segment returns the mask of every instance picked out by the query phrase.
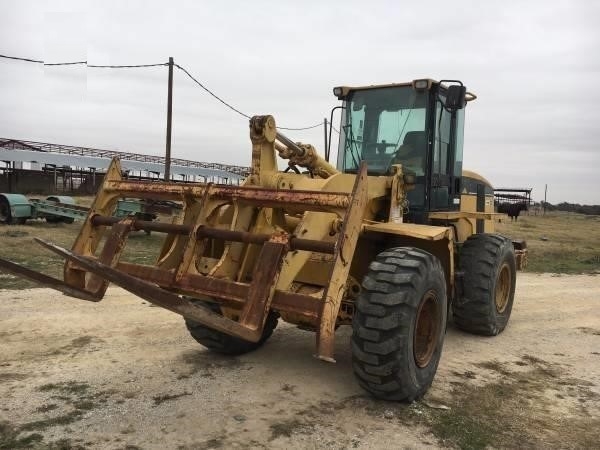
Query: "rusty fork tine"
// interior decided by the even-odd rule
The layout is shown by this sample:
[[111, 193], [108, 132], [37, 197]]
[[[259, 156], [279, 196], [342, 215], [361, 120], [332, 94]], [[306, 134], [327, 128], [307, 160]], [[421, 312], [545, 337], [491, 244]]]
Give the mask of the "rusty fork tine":
[[68, 285], [63, 281], [41, 273], [4, 259], [0, 258], [0, 270], [10, 273], [17, 276], [25, 278], [43, 286], [59, 291], [68, 296], [74, 297], [83, 300], [96, 302], [100, 301], [102, 297], [94, 294], [90, 292], [81, 290]]
[[217, 314], [178, 295], [163, 289], [154, 284], [132, 276], [88, 257], [83, 257], [61, 247], [36, 237], [36, 241], [49, 250], [75, 263], [88, 271], [93, 273], [152, 303], [219, 331], [234, 335], [249, 341], [256, 342], [260, 339], [262, 329], [251, 329], [223, 316]]

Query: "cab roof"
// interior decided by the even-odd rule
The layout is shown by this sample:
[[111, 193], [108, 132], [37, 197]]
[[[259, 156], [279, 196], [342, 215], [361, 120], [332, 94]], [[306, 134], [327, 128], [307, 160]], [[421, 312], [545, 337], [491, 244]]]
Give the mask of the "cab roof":
[[[411, 86], [416, 89], [423, 90], [427, 90], [431, 89], [431, 86], [435, 84], [439, 84], [439, 81], [429, 78], [420, 78], [408, 82], [392, 83], [375, 85], [353, 86], [339, 86], [334, 88], [334, 93], [339, 99], [343, 99], [352, 91], [375, 89], [383, 88]], [[468, 91], [466, 101], [470, 101], [475, 100], [478, 96]], [[425, 85], [417, 87], [414, 84], [418, 82]], [[341, 95], [336, 94], [337, 89], [341, 89]], [[447, 87], [444, 83], [442, 87]]]

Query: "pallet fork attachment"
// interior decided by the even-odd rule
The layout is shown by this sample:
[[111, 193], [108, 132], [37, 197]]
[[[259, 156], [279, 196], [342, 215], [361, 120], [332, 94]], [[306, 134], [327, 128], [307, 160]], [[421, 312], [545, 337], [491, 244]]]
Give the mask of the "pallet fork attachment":
[[[367, 201], [367, 165], [361, 166], [351, 192], [300, 191], [204, 184], [188, 186], [171, 183], [147, 183], [121, 180], [119, 162], [114, 160], [72, 250], [68, 250], [41, 239], [34, 239], [45, 248], [65, 258], [65, 282], [37, 272], [0, 258], [0, 269], [59, 291], [68, 296], [91, 301], [101, 301], [110, 282], [148, 301], [208, 327], [251, 342], [259, 341], [270, 310], [292, 313], [317, 323], [317, 358], [333, 362], [334, 335], [337, 317], [358, 238]], [[238, 211], [245, 207], [282, 208], [291, 205], [310, 211], [333, 212], [340, 217], [338, 237], [333, 241], [305, 239], [283, 231], [264, 233], [236, 229], [233, 223], [229, 229], [211, 226], [207, 217], [223, 204], [230, 204]], [[221, 239], [230, 245], [222, 258], [230, 257], [232, 243], [241, 243], [260, 247], [250, 282], [198, 273], [193, 259], [201, 254], [205, 241], [211, 238]], [[329, 253], [332, 257], [329, 279], [321, 298], [290, 291], [275, 289], [288, 252]], [[188, 213], [181, 224], [148, 222], [129, 217], [122, 219], [112, 218], [110, 212], [118, 198], [126, 196], [154, 197], [184, 201]], [[121, 262], [120, 257], [130, 232], [136, 230], [161, 231], [175, 236], [171, 243], [171, 251], [163, 252], [161, 265], [149, 266]], [[206, 298], [239, 311], [237, 320], [220, 315], [192, 301], [188, 297]], [[100, 244], [102, 227], [110, 227], [110, 233], [97, 256], [96, 251]], [[175, 249], [180, 258], [171, 257]]]

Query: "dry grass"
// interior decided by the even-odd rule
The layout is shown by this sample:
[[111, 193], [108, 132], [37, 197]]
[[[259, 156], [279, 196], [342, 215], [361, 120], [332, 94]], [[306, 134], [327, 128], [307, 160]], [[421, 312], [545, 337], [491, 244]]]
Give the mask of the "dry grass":
[[459, 379], [451, 382], [452, 389], [441, 394], [439, 398], [428, 395], [424, 401], [408, 405], [374, 399], [364, 395], [353, 396], [339, 402], [322, 401], [296, 413], [294, 417], [274, 422], [270, 426], [271, 440], [281, 437], [292, 437], [303, 434], [311, 434], [324, 425], [324, 417], [332, 417], [342, 410], [364, 411], [369, 415], [379, 419], [383, 428], [388, 420], [397, 420], [403, 424], [423, 427], [429, 430], [435, 437], [440, 448], [458, 448], [468, 450], [483, 450], [491, 448], [526, 449], [557, 448], [597, 448], [597, 432], [600, 422], [596, 412], [600, 395], [594, 391], [590, 382], [571, 377], [566, 367], [550, 363], [529, 355], [524, 355], [518, 360], [510, 362], [488, 361], [474, 365], [485, 370], [477, 375], [490, 380], [483, 385], [474, 386], [471, 380], [471, 370], [455, 374]]
[[[79, 232], [82, 222], [77, 221], [72, 224], [59, 223], [55, 224], [48, 223], [42, 220], [30, 220], [24, 225], [0, 225], [0, 257], [54, 277], [62, 279], [63, 264], [64, 260], [56, 255], [44, 249], [32, 239], [35, 237], [45, 239], [65, 248], [71, 247]], [[142, 232], [132, 232], [129, 237], [121, 260], [141, 264], [154, 264], [163, 243], [165, 235], [156, 233], [148, 235]], [[21, 289], [37, 287], [34, 283], [11, 275], [0, 272], [0, 289]], [[90, 206], [94, 197], [77, 197], [76, 202], [83, 206]]]
[[[488, 361], [484, 368], [501, 376], [498, 380], [476, 388], [467, 382], [455, 382], [451, 398], [440, 401], [450, 406], [450, 410], [430, 410], [417, 417], [419, 423], [428, 425], [440, 442], [446, 445], [463, 449], [510, 448], [595, 448], [597, 443], [597, 432], [600, 420], [593, 412], [597, 407], [599, 395], [590, 388], [587, 381], [569, 377], [562, 366], [548, 363], [535, 357], [524, 355], [521, 361], [514, 362], [516, 367], [496, 361]], [[524, 366], [530, 366], [525, 371], [516, 369]]]
[[[517, 222], [505, 221], [497, 224], [497, 231], [514, 239], [524, 239], [528, 241], [529, 255], [528, 271], [537, 272], [572, 273], [600, 273], [600, 216], [587, 216], [569, 213], [550, 213], [545, 216], [521, 216]], [[69, 249], [78, 234], [81, 222], [70, 224], [51, 224], [38, 220], [22, 225], [0, 226], [0, 256], [30, 268], [58, 278], [62, 277], [63, 259], [43, 249], [33, 241], [33, 237], [39, 237]], [[158, 234], [146, 235], [142, 232], [130, 233], [122, 260], [143, 264], [154, 264], [164, 240], [164, 235]], [[0, 288], [9, 289], [35, 288], [35, 284], [4, 273], [0, 273]], [[90, 206], [94, 197], [77, 197], [77, 203], [84, 206]]]
[[527, 270], [535, 272], [570, 273], [600, 273], [600, 216], [594, 216], [569, 213], [549, 213], [544, 216], [521, 216], [517, 222], [506, 221], [497, 224], [497, 231], [514, 239], [525, 239], [528, 245], [529, 253], [529, 262]]

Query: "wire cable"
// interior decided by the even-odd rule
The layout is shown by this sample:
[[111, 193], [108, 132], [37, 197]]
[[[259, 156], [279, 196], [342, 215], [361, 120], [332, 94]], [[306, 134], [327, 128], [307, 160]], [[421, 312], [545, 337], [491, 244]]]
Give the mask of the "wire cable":
[[143, 68], [150, 67], [167, 66], [168, 62], [163, 63], [149, 64], [127, 65], [102, 65], [88, 64], [88, 61], [59, 62], [55, 63], [47, 63], [42, 60], [38, 60], [26, 58], [16, 57], [4, 55], [0, 54], [0, 58], [42, 64], [46, 66], [57, 66], [80, 65], [85, 65], [91, 68], [116, 68], [114, 69], [123, 68]]
[[303, 130], [307, 130], [323, 126], [323, 122], [319, 122], [319, 123], [310, 126], [297, 128], [285, 127], [277, 126], [277, 128], [286, 130], [299, 131]]
[[117, 69], [124, 68], [144, 68], [151, 67], [168, 66], [169, 62], [165, 63], [148, 64], [130, 65], [97, 65], [87, 64], [87, 67], [94, 68], [113, 68]]
[[[230, 104], [218, 96], [199, 81], [193, 76], [183, 67], [175, 63], [174, 66], [182, 71], [192, 80], [206, 92], [224, 105], [245, 118], [250, 119], [251, 117]], [[323, 125], [322, 121], [316, 124], [309, 126], [296, 128], [288, 127], [277, 126], [278, 129], [297, 131], [306, 130], [316, 128]]]
[[46, 66], [59, 66], [78, 65], [87, 65], [87, 61], [76, 61], [74, 62], [69, 62], [51, 63], [47, 63], [43, 62], [43, 65]]
[[3, 55], [0, 54], [0, 58], [15, 60], [20, 61], [30, 62], [35, 63], [39, 63], [43, 64], [44, 62], [40, 60], [36, 60], [27, 58], [15, 57], [11, 56]]
[[[47, 63], [42, 60], [38, 60], [27, 58], [9, 56], [0, 54], [0, 58], [42, 64], [45, 66], [61, 66], [84, 65], [90, 68], [107, 68], [112, 69], [135, 68], [143, 68], [164, 66], [168, 66], [169, 62], [163, 63], [131, 65], [100, 65], [90, 64], [86, 61], [60, 62], [54, 63]], [[248, 119], [252, 118], [251, 117], [224, 100], [209, 89], [197, 79], [187, 70], [178, 64], [174, 63], [173, 65], [182, 71], [193, 81], [206, 92], [224, 105], [238, 114]], [[283, 130], [298, 131], [308, 130], [320, 127], [324, 124], [320, 122], [313, 125], [301, 127], [288, 127], [278, 126], [278, 128]], [[334, 129], [339, 135], [339, 131]]]
[[175, 63], [174, 66], [181, 70], [192, 80], [205, 91], [224, 105], [245, 118], [250, 119], [251, 117], [233, 106], [222, 99], [205, 86], [189, 73], [186, 69], [179, 65]]

